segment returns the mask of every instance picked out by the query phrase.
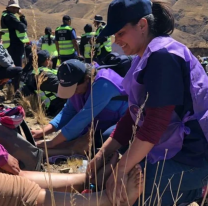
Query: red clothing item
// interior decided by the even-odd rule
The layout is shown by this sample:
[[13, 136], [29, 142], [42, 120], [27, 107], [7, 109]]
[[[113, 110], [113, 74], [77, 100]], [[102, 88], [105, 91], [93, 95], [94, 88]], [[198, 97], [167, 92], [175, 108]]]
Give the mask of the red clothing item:
[[114, 138], [114, 139], [122, 145], [124, 146], [128, 144], [132, 137], [132, 126], [135, 124], [131, 116], [129, 109], [128, 109], [126, 113], [118, 122], [115, 129], [114, 130], [111, 134], [110, 137]]
[[[153, 144], [157, 144], [159, 141], [161, 137], [166, 130], [170, 122], [171, 116], [175, 106], [170, 105], [172, 106], [168, 106], [156, 108], [146, 108], [145, 110], [146, 114], [144, 120], [144, 122], [141, 128], [138, 128], [136, 136], [139, 139], [143, 141], [147, 141]], [[131, 139], [133, 130], [132, 127], [134, 125], [134, 121], [131, 117], [129, 110], [128, 110], [125, 115], [121, 118], [117, 124], [116, 129], [112, 132], [110, 136], [116, 140], [122, 145], [127, 145]]]

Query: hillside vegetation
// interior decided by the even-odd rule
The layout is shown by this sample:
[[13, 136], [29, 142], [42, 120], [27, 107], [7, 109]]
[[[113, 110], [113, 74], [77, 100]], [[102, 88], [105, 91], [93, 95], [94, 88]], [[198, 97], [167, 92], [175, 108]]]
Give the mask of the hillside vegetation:
[[[28, 22], [28, 30], [30, 37], [34, 36], [32, 28], [34, 25], [34, 18], [37, 23], [37, 27], [36, 29], [38, 38], [42, 35], [45, 27], [48, 26], [52, 27], [53, 30], [62, 23], [61, 20], [63, 15], [68, 14], [73, 18], [72, 22], [72, 26], [76, 29], [78, 35], [81, 35], [83, 32], [83, 28], [86, 23], [92, 23], [94, 15], [97, 14], [103, 15], [106, 21], [107, 10], [110, 0], [43, 0], [20, 0], [20, 5], [27, 18]], [[208, 47], [208, 13], [206, 8], [208, 8], [208, 0], [167, 0], [171, 5], [175, 18], [175, 22], [176, 28], [174, 32], [173, 37], [190, 47]], [[0, 5], [0, 11], [3, 11], [8, 1], [6, 0], [1, 0]], [[35, 18], [32, 12], [31, 5], [33, 9], [35, 14]]]

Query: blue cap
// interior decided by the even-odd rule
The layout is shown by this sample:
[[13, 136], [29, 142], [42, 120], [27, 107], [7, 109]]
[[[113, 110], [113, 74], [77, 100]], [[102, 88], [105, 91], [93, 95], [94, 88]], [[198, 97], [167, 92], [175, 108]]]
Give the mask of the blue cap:
[[39, 50], [37, 54], [38, 56], [38, 65], [41, 66], [42, 66], [42, 65], [46, 60], [50, 58], [50, 53], [46, 50], [40, 50], [40, 52]]
[[67, 99], [73, 96], [76, 90], [78, 84], [83, 78], [85, 74], [86, 70], [85, 64], [80, 61], [75, 59], [70, 59], [72, 60], [68, 60], [62, 63], [58, 70], [58, 74], [57, 74], [59, 82], [58, 93], [58, 97], [65, 99]]
[[138, 20], [147, 15], [152, 14], [152, 4], [150, 0], [113, 0], [109, 6], [108, 11], [107, 24], [105, 28], [102, 31], [99, 36], [108, 36], [112, 35], [116, 33], [120, 30], [128, 23], [129, 23], [134, 20]]

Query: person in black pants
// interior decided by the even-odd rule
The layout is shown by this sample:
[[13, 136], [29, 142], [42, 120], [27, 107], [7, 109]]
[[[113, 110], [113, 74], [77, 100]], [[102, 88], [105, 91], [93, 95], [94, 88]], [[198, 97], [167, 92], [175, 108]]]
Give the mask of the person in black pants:
[[8, 79], [12, 79], [12, 83], [15, 91], [19, 88], [19, 84], [20, 78], [22, 71], [22, 67], [18, 67], [14, 66], [14, 63], [12, 59], [7, 50], [3, 48], [1, 37], [1, 36], [5, 33], [0, 30], [0, 79], [1, 83], [5, 82]]
[[[14, 62], [15, 66], [22, 66], [22, 57], [24, 54], [24, 44], [28, 42], [29, 42], [29, 40], [26, 33], [27, 31], [27, 22], [25, 17], [21, 12], [20, 8], [18, 4], [12, 4], [12, 1], [7, 7], [5, 11], [3, 11], [1, 21], [1, 28], [4, 29], [8, 29], [9, 34], [10, 44], [8, 48], [6, 47]], [[20, 16], [18, 18], [14, 15], [17, 14]]]

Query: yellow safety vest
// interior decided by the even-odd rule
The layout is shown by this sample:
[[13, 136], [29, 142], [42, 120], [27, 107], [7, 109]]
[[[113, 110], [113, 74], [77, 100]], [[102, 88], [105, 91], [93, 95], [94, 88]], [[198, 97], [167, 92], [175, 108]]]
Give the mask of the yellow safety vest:
[[[92, 46], [89, 42], [88, 44], [85, 44], [84, 47], [84, 57], [87, 58], [91, 58], [91, 52]], [[89, 32], [91, 33], [86, 33], [81, 36], [84, 37], [86, 37], [84, 36], [91, 38], [94, 36], [95, 36], [95, 32]]]
[[[97, 55], [98, 57], [101, 53], [101, 49], [104, 47], [107, 52], [111, 52], [112, 50], [111, 36], [108, 36], [107, 39], [107, 41], [106, 41], [101, 44], [99, 43], [95, 45], [95, 48], [97, 48]], [[101, 29], [104, 28], [105, 28], [105, 26], [101, 26], [97, 29], [96, 34], [96, 36], [99, 36], [100, 32]]]
[[[61, 36], [58, 41], [59, 47], [59, 54], [62, 55], [69, 55], [74, 54], [75, 50], [75, 49], [72, 42], [71, 37], [67, 36], [64, 36], [64, 33], [62, 38]], [[67, 30], [72, 31], [73, 29], [69, 26], [61, 26], [57, 28], [56, 31]]]
[[[43, 103], [47, 109], [48, 109], [51, 103], [51, 101], [57, 98], [56, 93], [55, 93], [48, 91], [41, 91], [35, 90], [35, 91], [40, 98]], [[54, 73], [52, 74], [57, 75], [58, 70], [52, 69], [50, 69], [46, 67], [42, 67], [38, 68], [38, 74], [39, 74], [41, 69], [42, 70], [45, 72]], [[35, 71], [33, 71], [33, 74], [35, 74]]]
[[[10, 38], [9, 29], [7, 28], [2, 28], [2, 32], [3, 31], [6, 33], [2, 36], [3, 44], [4, 48], [8, 48], [10, 45]], [[19, 31], [15, 30], [17, 36], [23, 44], [24, 43], [28, 43], [29, 41], [29, 40], [28, 36], [26, 32], [20, 33]], [[7, 12], [3, 12], [2, 15], [4, 17], [8, 15], [8, 13]], [[14, 16], [17, 18], [15, 15]]]
[[41, 49], [43, 50], [47, 50], [50, 54], [50, 56], [54, 57], [58, 56], [58, 54], [55, 43], [55, 36], [51, 35], [51, 45], [48, 45], [48, 37], [49, 36], [45, 35], [41, 37], [42, 42]]

